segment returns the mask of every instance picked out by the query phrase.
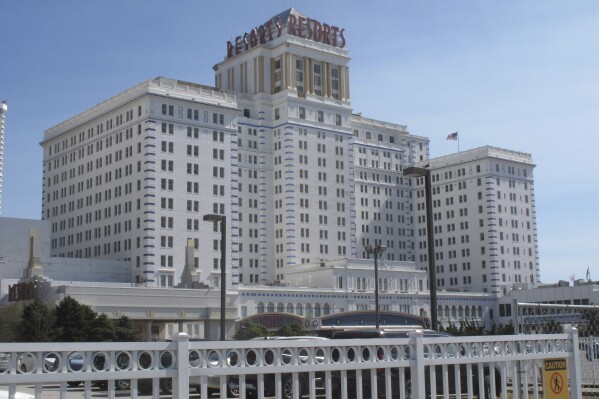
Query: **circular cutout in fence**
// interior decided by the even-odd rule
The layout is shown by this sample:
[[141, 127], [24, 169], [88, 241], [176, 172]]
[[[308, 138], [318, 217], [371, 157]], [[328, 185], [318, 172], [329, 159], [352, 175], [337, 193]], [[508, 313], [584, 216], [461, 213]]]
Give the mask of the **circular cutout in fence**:
[[467, 349], [466, 345], [460, 343], [458, 347], [458, 352], [460, 357], [465, 357], [467, 354]]
[[384, 347], [378, 346], [376, 352], [376, 356], [378, 360], [384, 360], [386, 357], [386, 352]]
[[426, 359], [430, 358], [430, 355], [431, 351], [429, 345], [424, 345], [423, 348], [423, 355]]
[[338, 348], [336, 347], [332, 349], [331, 354], [331, 359], [334, 363], [338, 363], [340, 361], [341, 357], [341, 350]]
[[36, 368], [37, 370], [38, 363], [37, 359], [34, 354], [30, 352], [26, 352], [19, 355], [17, 359], [17, 369], [18, 373], [27, 374], [32, 373]]
[[442, 356], [444, 355], [442, 346], [439, 344], [435, 344], [434, 347], [434, 355], [436, 359], [444, 357]]
[[486, 342], [482, 344], [482, 355], [485, 356], [489, 356], [491, 353], [491, 347], [489, 343]]
[[273, 365], [275, 361], [275, 355], [273, 351], [274, 350], [268, 349], [265, 351], [264, 352], [264, 363], [267, 365]]
[[221, 361], [219, 352], [215, 350], [209, 350], [207, 358], [207, 362], [209, 367], [217, 367], [219, 366]]
[[400, 356], [400, 351], [397, 346], [392, 346], [394, 347], [391, 347], [390, 355], [392, 360], [398, 360]]
[[160, 360], [160, 368], [165, 369], [170, 369], [174, 367], [175, 359], [175, 354], [170, 351], [163, 351], [162, 353], [161, 351], [159, 362]]
[[115, 368], [120, 371], [125, 371], [131, 369], [132, 365], [132, 358], [129, 352], [120, 351], [122, 352], [118, 352], [115, 358]]
[[282, 364], [291, 364], [292, 362], [292, 354], [290, 350], [291, 349], [286, 348], [282, 350], [281, 355], [281, 360]]
[[[245, 354], [246, 364], [249, 366], [254, 366], [257, 364], [257, 360], [258, 358], [254, 349], [248, 349]], [[274, 355], [273, 358], [274, 360]]]
[[0, 354], [0, 374], [7, 374], [10, 368], [10, 360], [11, 356], [10, 353], [2, 352]]
[[450, 358], [455, 358], [457, 355], [457, 349], [455, 344], [451, 343], [447, 345], [447, 357]]
[[306, 364], [310, 362], [310, 355], [308, 349], [304, 348], [301, 348], [299, 351], [299, 360], [301, 364]]
[[410, 346], [406, 346], [404, 349], [404, 358], [407, 360], [411, 359], [411, 348]]
[[347, 360], [350, 362], [354, 362], [356, 359], [356, 352], [354, 348], [352, 347], [348, 348], [347, 347], [347, 351], [346, 356], [347, 354]]
[[62, 368], [62, 357], [58, 353], [54, 352], [51, 352], [44, 354], [43, 368], [45, 372], [52, 373], [56, 372]]
[[67, 362], [67, 367], [69, 371], [76, 372], [81, 372], [85, 369], [86, 363], [85, 355], [81, 352], [72, 352], [68, 355]]
[[97, 352], [93, 355], [92, 360], [92, 369], [95, 371], [104, 371], [108, 370], [109, 366], [107, 359], [109, 358], [107, 353], [105, 352]]
[[197, 368], [201, 366], [201, 356], [198, 350], [190, 350], [189, 353], [188, 359], [190, 367], [195, 368]]
[[152, 353], [148, 351], [143, 351], [139, 353], [138, 358], [138, 366], [140, 369], [147, 370], [153, 368], [154, 358]]
[[505, 345], [505, 354], [510, 355], [512, 354], [514, 349], [513, 348], [513, 343], [511, 342], [506, 342]]
[[502, 354], [502, 347], [500, 343], [498, 342], [494, 342], [493, 345], [493, 350], [495, 355], [499, 355]]
[[233, 367], [235, 367], [239, 365], [239, 353], [235, 350], [231, 350], [227, 352], [227, 362], [228, 366]]
[[479, 355], [480, 351], [479, 345], [476, 343], [472, 343], [470, 347], [470, 355], [474, 357], [480, 356]]
[[315, 362], [319, 364], [321, 364], [325, 362], [325, 353], [323, 349], [321, 348], [317, 348], [315, 351]]
[[363, 347], [362, 350], [362, 357], [363, 361], [370, 361], [371, 359], [371, 353], [369, 348], [367, 347]]

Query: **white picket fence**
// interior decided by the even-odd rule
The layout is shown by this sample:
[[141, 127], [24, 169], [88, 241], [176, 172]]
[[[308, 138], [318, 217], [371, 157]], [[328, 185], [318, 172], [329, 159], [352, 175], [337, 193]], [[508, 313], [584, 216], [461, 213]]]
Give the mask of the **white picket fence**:
[[[0, 388], [12, 393], [24, 386], [34, 390], [36, 398], [41, 398], [48, 386], [58, 386], [60, 399], [72, 398], [73, 381], [81, 381], [81, 397], [90, 399], [100, 384], [106, 390], [102, 397], [138, 397], [142, 386], [150, 387], [146, 394], [159, 399], [161, 388], [172, 388], [172, 398], [188, 398], [196, 389], [203, 399], [221, 392], [221, 397], [236, 397], [317, 398], [412, 398], [466, 396], [471, 399], [478, 396], [520, 399], [525, 392], [536, 399], [543, 395], [543, 362], [548, 359], [565, 359], [569, 376], [569, 398], [581, 399], [578, 335], [574, 328], [562, 334], [465, 337], [424, 337], [421, 332], [411, 332], [408, 338], [381, 339], [317, 340], [190, 341], [187, 335], [179, 334], [170, 342], [108, 343], [0, 343]], [[126, 387], [125, 391], [117, 391], [117, 387]]]

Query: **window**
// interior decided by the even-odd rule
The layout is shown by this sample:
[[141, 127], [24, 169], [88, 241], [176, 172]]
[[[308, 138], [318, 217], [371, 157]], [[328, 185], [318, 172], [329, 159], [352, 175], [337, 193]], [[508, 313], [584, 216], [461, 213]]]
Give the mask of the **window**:
[[274, 93], [277, 93], [281, 91], [281, 61], [280, 57], [276, 57], [274, 60], [273, 70], [274, 76]]
[[335, 118], [336, 116], [335, 122], [336, 126], [340, 126], [342, 125], [342, 121], [341, 116], [340, 114], [336, 114]]
[[301, 119], [305, 119], [305, 108], [303, 107], [299, 107], [299, 118]]
[[317, 118], [318, 122], [323, 122], [324, 118], [323, 111], [317, 111]]
[[274, 118], [275, 120], [279, 120], [280, 118], [280, 110], [279, 108], [275, 108], [274, 113]]
[[317, 62], [314, 62], [313, 67], [313, 80], [314, 92], [316, 95], [320, 96], [322, 95], [321, 80], [321, 64]]
[[334, 99], [339, 99], [339, 68], [337, 67], [331, 67], [331, 90], [332, 88], [331, 94]]
[[296, 71], [297, 91], [300, 93], [304, 92], [304, 87], [303, 68], [304, 64], [303, 59], [297, 59], [296, 62]]

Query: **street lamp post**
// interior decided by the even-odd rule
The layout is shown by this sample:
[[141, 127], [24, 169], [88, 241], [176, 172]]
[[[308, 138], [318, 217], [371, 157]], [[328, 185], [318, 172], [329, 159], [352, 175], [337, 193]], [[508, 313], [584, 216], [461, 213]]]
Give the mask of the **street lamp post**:
[[376, 329], [379, 329], [379, 296], [378, 273], [378, 258], [379, 254], [381, 254], [385, 251], [386, 247], [379, 244], [373, 246], [368, 244], [365, 248], [367, 254], [374, 254], [374, 264], [375, 286], [375, 309]]
[[430, 169], [421, 167], [408, 167], [404, 169], [403, 175], [409, 177], [423, 177], [425, 182], [426, 215], [427, 225], [428, 267], [430, 298], [431, 317], [432, 329], [436, 331], [438, 330], [437, 308], [437, 298], [436, 293], [437, 289], [436, 282], [435, 256], [434, 247], [433, 222], [432, 197], [432, 193], [431, 174]]
[[220, 250], [221, 254], [220, 269], [221, 267], [221, 277], [220, 281], [221, 289], [221, 302], [220, 309], [221, 307], [220, 322], [220, 340], [225, 342], [226, 338], [225, 334], [226, 328], [226, 253], [226, 216], [215, 214], [207, 214], [203, 216], [203, 221], [220, 222], [221, 234]]

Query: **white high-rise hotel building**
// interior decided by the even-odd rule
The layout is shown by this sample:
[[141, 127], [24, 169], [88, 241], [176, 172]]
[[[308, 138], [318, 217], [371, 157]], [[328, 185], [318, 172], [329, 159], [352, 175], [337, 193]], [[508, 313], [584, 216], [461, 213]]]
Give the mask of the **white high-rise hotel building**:
[[[319, 263], [342, 259], [366, 258], [365, 244], [385, 245], [384, 260], [414, 262], [419, 269], [427, 266], [421, 187], [402, 175], [403, 167], [429, 160], [428, 138], [410, 134], [405, 126], [366, 118], [352, 112], [350, 100], [349, 58], [343, 29], [308, 18], [291, 8], [227, 44], [225, 60], [215, 65], [215, 88], [166, 78], [148, 80], [44, 132], [43, 218], [52, 222], [52, 254], [56, 256], [127, 259], [132, 263], [132, 281], [160, 286], [178, 285], [185, 261], [185, 244], [193, 239], [195, 267], [201, 282], [218, 287], [220, 274], [219, 225], [202, 221], [203, 214], [216, 213], [227, 217], [227, 264], [231, 285], [256, 285], [286, 280], [286, 271], [298, 264]], [[435, 174], [435, 221], [439, 252], [439, 288], [494, 292], [517, 282], [538, 282], [538, 269], [531, 156], [488, 147], [430, 161]], [[446, 214], [452, 218], [452, 229], [446, 228]], [[453, 191], [443, 191], [451, 183]]]

